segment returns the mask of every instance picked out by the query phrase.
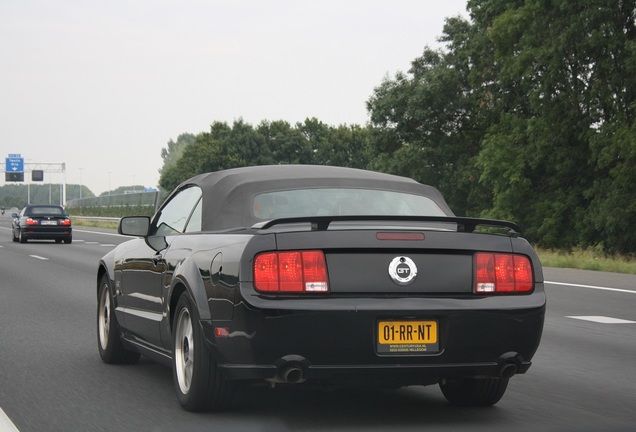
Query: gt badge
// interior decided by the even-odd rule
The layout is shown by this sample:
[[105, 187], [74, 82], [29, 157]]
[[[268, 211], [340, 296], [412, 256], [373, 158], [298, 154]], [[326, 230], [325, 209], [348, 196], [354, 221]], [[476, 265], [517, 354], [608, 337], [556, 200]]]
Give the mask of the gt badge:
[[417, 275], [417, 268], [414, 262], [409, 258], [404, 256], [400, 256], [393, 259], [390, 264], [388, 271], [391, 278], [397, 285], [403, 286], [412, 283]]

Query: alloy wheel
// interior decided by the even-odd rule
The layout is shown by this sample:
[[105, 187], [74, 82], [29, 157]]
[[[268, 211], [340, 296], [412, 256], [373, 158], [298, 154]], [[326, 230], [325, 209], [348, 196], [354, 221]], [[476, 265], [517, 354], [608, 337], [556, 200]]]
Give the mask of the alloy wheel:
[[105, 288], [102, 291], [100, 299], [99, 320], [99, 339], [101, 347], [105, 351], [108, 347], [108, 342], [110, 326], [110, 317], [111, 311], [108, 290], [109, 289]]
[[187, 394], [191, 387], [194, 364], [194, 351], [195, 347], [193, 337], [193, 332], [191, 316], [187, 308], [182, 308], [179, 313], [176, 323], [175, 352], [174, 351], [176, 373], [180, 390], [183, 394]]

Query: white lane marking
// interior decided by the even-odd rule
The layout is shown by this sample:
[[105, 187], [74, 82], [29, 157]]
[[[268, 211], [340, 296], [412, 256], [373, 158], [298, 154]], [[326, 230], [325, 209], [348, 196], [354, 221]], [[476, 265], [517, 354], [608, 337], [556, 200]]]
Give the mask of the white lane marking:
[[85, 241], [85, 244], [90, 245], [99, 244], [99, 242], [91, 241]]
[[602, 316], [565, 316], [568, 318], [583, 320], [606, 324], [632, 324], [636, 323], [636, 321], [633, 321], [615, 318]]
[[113, 244], [100, 244], [100, 246], [105, 247], [114, 247], [117, 245]]
[[0, 408], [0, 431], [5, 432], [19, 432], [19, 431], [8, 417], [4, 411]]
[[616, 288], [604, 287], [588, 285], [575, 284], [571, 283], [565, 283], [548, 281], [544, 281], [544, 283], [549, 284], [565, 286], [571, 286], [576, 287], [593, 289], [610, 291], [628, 293], [632, 294], [636, 294], [635, 290], [620, 289]]
[[49, 258], [44, 257], [36, 255], [29, 255], [30, 257], [40, 260], [49, 260]]

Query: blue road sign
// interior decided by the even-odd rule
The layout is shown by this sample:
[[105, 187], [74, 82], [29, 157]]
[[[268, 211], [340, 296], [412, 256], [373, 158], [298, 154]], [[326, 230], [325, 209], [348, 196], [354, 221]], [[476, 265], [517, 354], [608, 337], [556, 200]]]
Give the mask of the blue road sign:
[[5, 160], [5, 172], [14, 172], [19, 173], [24, 172], [24, 158], [19, 155], [14, 154], [10, 154]]

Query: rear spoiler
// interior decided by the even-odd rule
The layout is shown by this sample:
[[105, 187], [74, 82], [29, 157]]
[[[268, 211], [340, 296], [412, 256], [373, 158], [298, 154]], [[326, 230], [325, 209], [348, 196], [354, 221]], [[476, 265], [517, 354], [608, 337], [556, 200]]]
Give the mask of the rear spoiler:
[[311, 223], [311, 231], [323, 231], [327, 230], [332, 222], [351, 221], [379, 221], [402, 222], [430, 222], [457, 223], [457, 232], [462, 232], [473, 233], [478, 226], [509, 230], [510, 234], [515, 235], [521, 235], [521, 230], [515, 223], [508, 221], [490, 219], [472, 218], [449, 216], [383, 216], [361, 215], [345, 215], [339, 216], [335, 215], [333, 216], [313, 216], [276, 219], [258, 223], [252, 226], [253, 229], [268, 229], [277, 225], [297, 223]]

